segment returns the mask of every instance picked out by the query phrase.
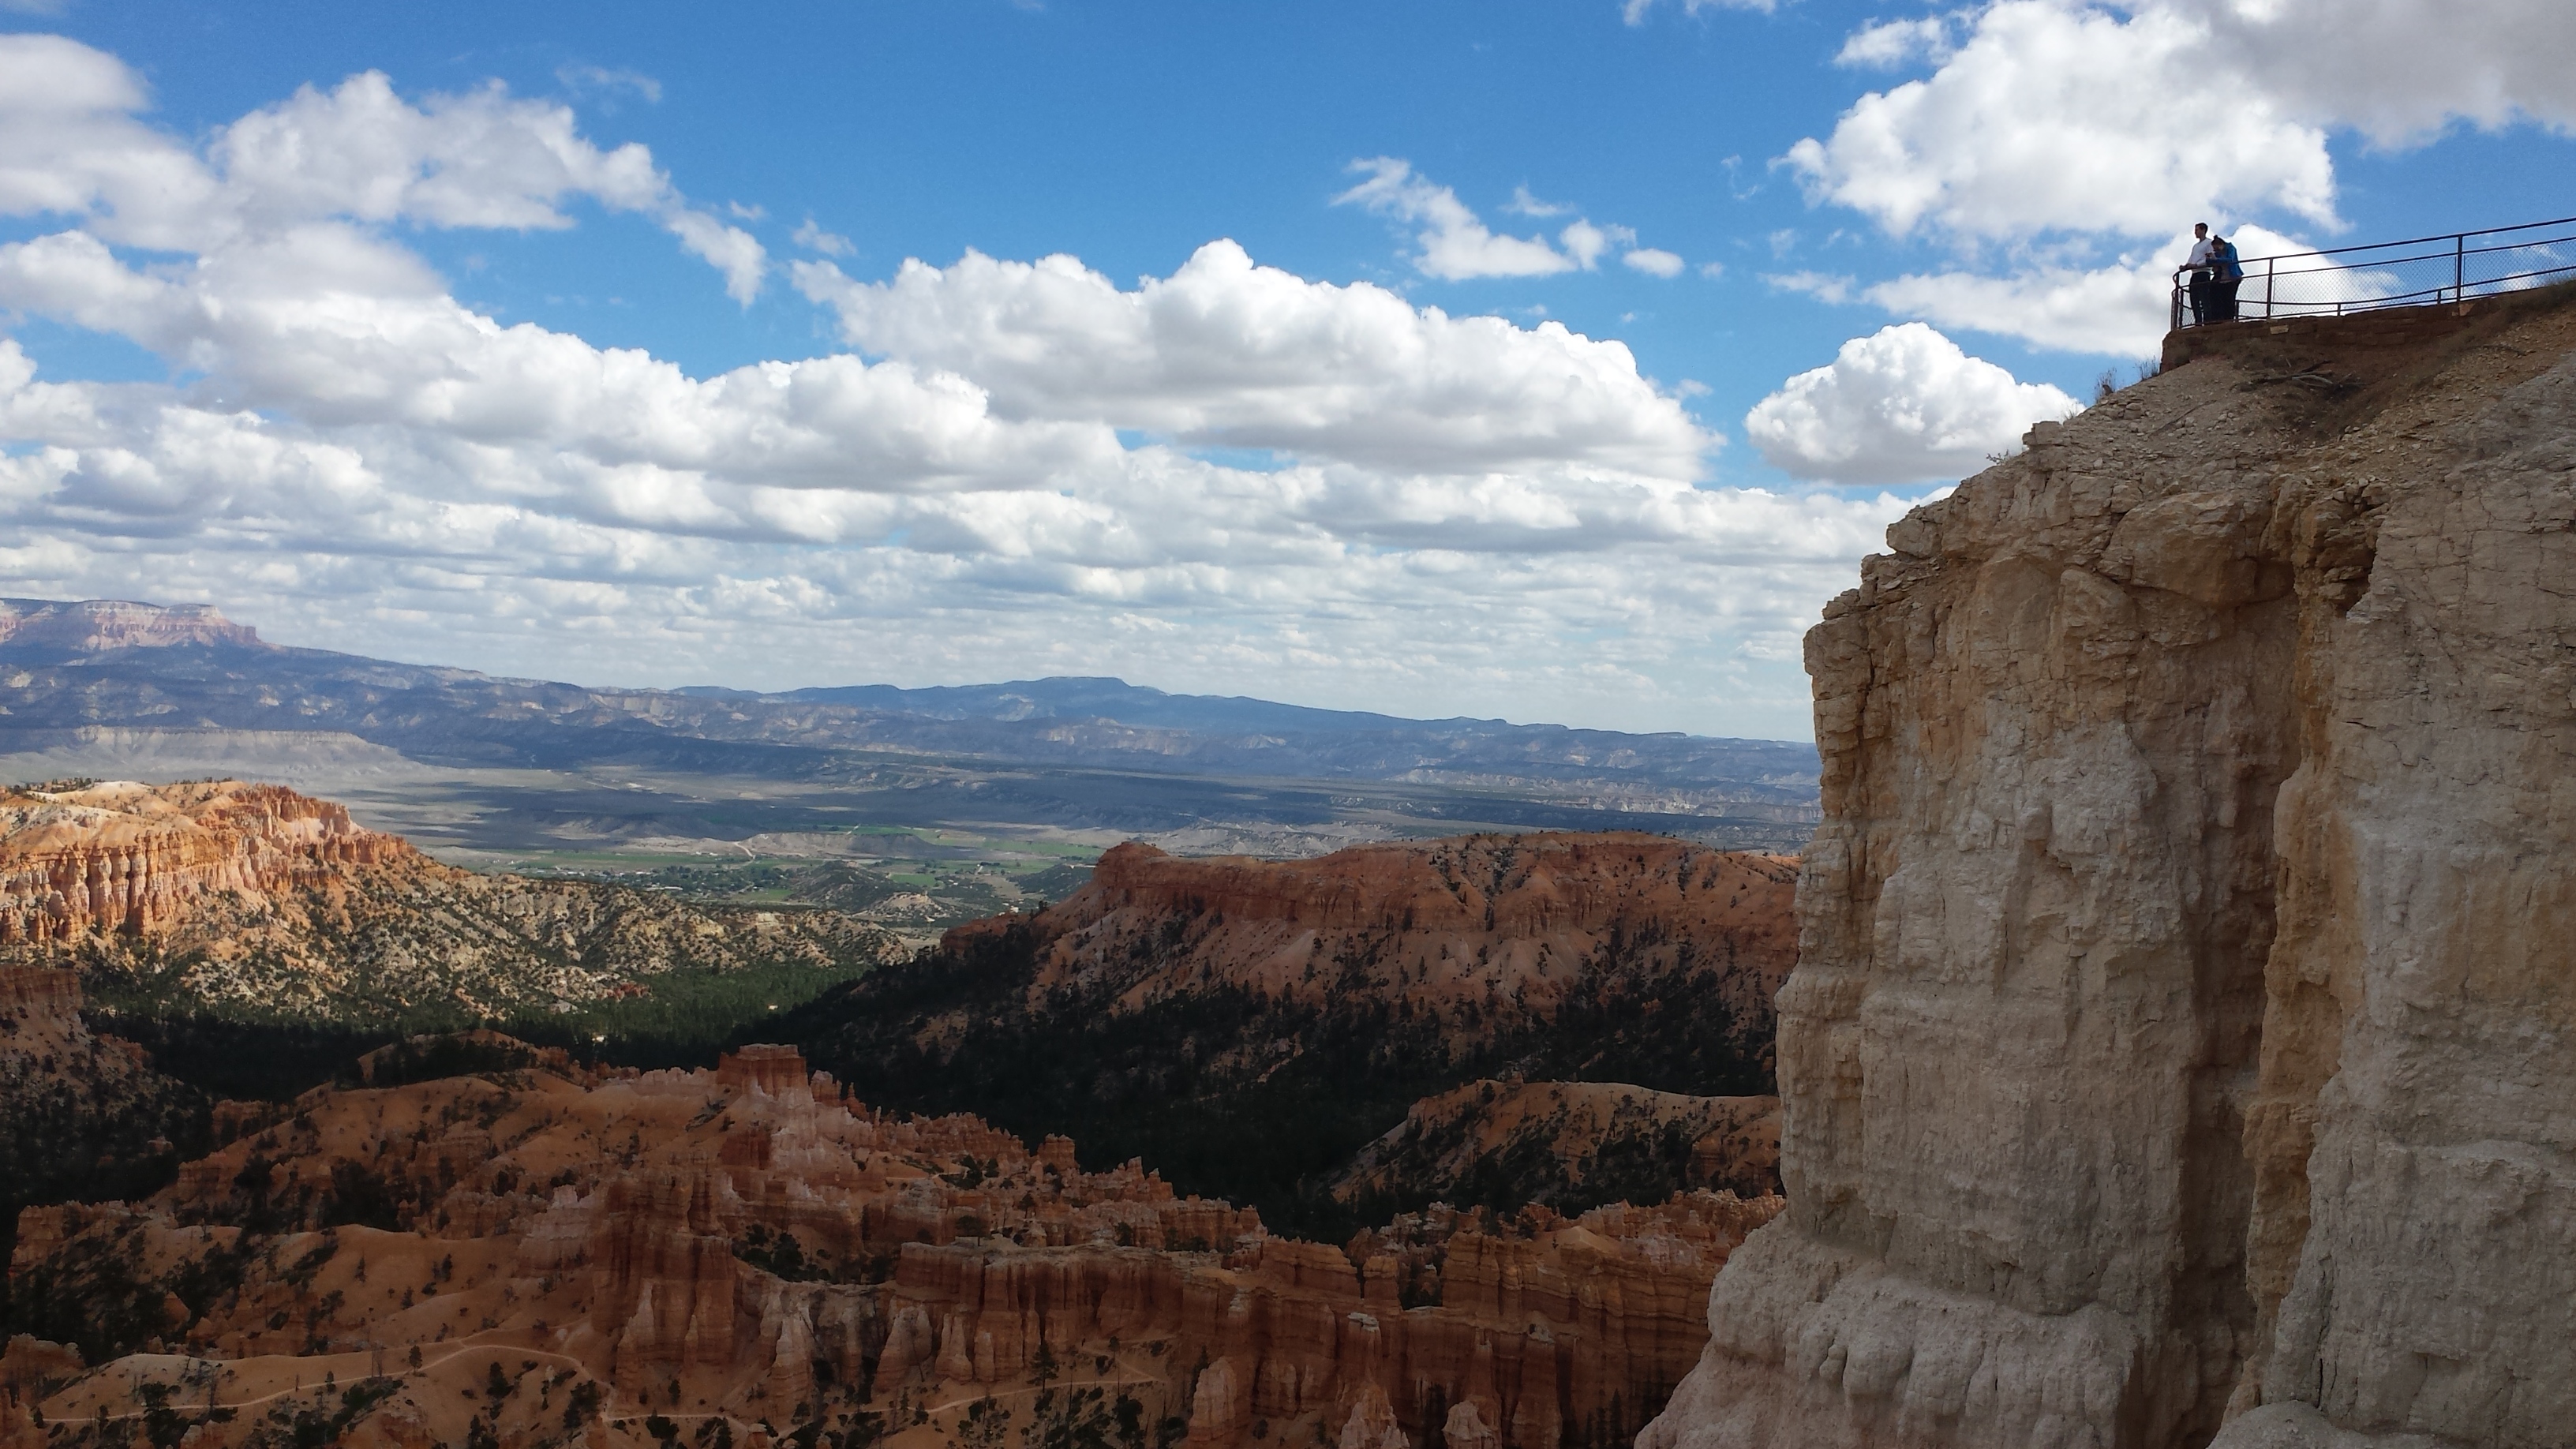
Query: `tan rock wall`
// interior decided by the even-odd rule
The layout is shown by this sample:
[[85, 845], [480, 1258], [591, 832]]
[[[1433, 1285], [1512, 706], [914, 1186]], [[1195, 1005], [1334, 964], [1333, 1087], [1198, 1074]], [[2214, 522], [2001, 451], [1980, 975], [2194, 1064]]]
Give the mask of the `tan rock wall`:
[[1827, 812], [1800, 879], [1801, 962], [1779, 997], [1785, 1217], [1736, 1253], [1712, 1290], [1710, 1346], [1642, 1447], [2325, 1444], [2343, 1430], [2502, 1445], [2563, 1444], [2576, 1410], [2576, 926], [2566, 745], [2576, 724], [2576, 570], [2576, 322], [2545, 298], [2360, 374], [2263, 343], [2171, 372], [2065, 424], [2035, 428], [2028, 450], [1906, 518], [1809, 638]]

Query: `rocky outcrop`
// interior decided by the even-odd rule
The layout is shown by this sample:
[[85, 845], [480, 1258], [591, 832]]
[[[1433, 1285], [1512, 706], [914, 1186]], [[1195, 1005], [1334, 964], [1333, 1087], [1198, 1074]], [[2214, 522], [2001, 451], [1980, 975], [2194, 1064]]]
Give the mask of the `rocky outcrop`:
[[0, 598], [0, 645], [13, 646], [19, 651], [46, 650], [82, 654], [133, 647], [163, 647], [188, 644], [263, 650], [273, 648], [259, 639], [254, 628], [229, 621], [215, 607], [201, 604], [166, 606], [115, 600], [61, 601]]
[[1808, 1446], [2562, 1445], [2576, 1416], [2576, 1038], [2566, 941], [2576, 926], [2576, 809], [2565, 801], [2576, 605], [2557, 583], [2576, 556], [2576, 319], [2557, 295], [2483, 307], [2419, 346], [2336, 349], [2332, 327], [2276, 338], [2249, 326], [2225, 346], [2031, 438], [2029, 449], [1907, 517], [1809, 638], [1828, 811], [1800, 881], [1803, 959], [1779, 999], [1787, 1215], [1735, 1254], [1711, 1294], [1712, 1341], [1642, 1449]]
[[1513, 1010], [1546, 1017], [1579, 983], [1572, 964], [1623, 938], [1652, 938], [1647, 971], [1693, 955], [1718, 969], [1715, 986], [1748, 1042], [1769, 1039], [1771, 999], [1796, 956], [1788, 906], [1795, 864], [1779, 857], [1708, 849], [1670, 838], [1632, 833], [1537, 833], [1357, 847], [1312, 860], [1182, 859], [1134, 842], [1105, 852], [1087, 885], [1037, 919], [1041, 966], [1030, 992], [1111, 987], [1119, 1009], [1132, 1009], [1217, 982], [1291, 1000], [1319, 1001], [1346, 989], [1337, 965], [1365, 956], [1380, 993], [1444, 1012], [1469, 999], [1508, 1000]]
[[0, 953], [104, 974], [131, 995], [159, 996], [167, 1008], [374, 1023], [446, 1016], [501, 1018], [645, 992], [651, 978], [675, 969], [722, 971], [760, 962], [850, 968], [893, 958], [902, 949], [891, 933], [832, 911], [772, 911], [693, 906], [651, 893], [594, 883], [480, 875], [440, 864], [396, 837], [357, 826], [343, 806], [275, 786], [223, 780], [153, 786], [124, 781], [0, 791]]
[[[1066, 1139], [1026, 1146], [969, 1116], [899, 1119], [861, 1107], [783, 1048], [729, 1055], [714, 1072], [594, 1073], [524, 1048], [507, 1070], [389, 1087], [318, 1090], [201, 1160], [152, 1203], [35, 1210], [11, 1267], [16, 1320], [96, 1371], [38, 1389], [47, 1424], [143, 1414], [146, 1384], [219, 1383], [225, 1403], [285, 1401], [327, 1371], [372, 1386], [362, 1413], [446, 1442], [555, 1443], [589, 1411], [606, 1443], [652, 1443], [650, 1415], [772, 1437], [930, 1426], [943, 1439], [1075, 1413], [1109, 1444], [1244, 1449], [1261, 1441], [1605, 1449], [1626, 1439], [1690, 1364], [1704, 1337], [1697, 1306], [1724, 1257], [1780, 1203], [1704, 1192], [1581, 1215], [1432, 1212], [1333, 1246], [1275, 1237], [1250, 1210], [1181, 1195], [1135, 1162], [1086, 1174]], [[188, 1429], [208, 1448], [248, 1441], [263, 1425], [249, 1416]]]
[[398, 837], [368, 831], [353, 823], [344, 807], [280, 787], [221, 781], [153, 787], [126, 781], [0, 792], [0, 944], [58, 941], [89, 934], [161, 935], [223, 894], [245, 908], [265, 907], [276, 893], [317, 880], [343, 866], [421, 868], [426, 861]]
[[[1329, 1179], [1352, 1153], [1399, 1125], [1414, 1102], [1480, 1079], [1585, 1080], [1695, 1096], [1759, 1096], [1770, 1091], [1771, 997], [1794, 959], [1794, 861], [1637, 833], [1475, 835], [1353, 849], [1312, 860], [1180, 859], [1134, 843], [1107, 852], [1082, 890], [1036, 915], [1003, 915], [950, 932], [935, 955], [873, 976], [778, 1021], [775, 1029], [867, 1098], [919, 1111], [970, 1110], [1023, 1132], [1065, 1130], [1110, 1157], [1165, 1161], [1188, 1187], [1249, 1197], [1274, 1221], [1338, 1238], [1357, 1224], [1329, 1198]], [[1429, 1193], [1377, 1204], [1382, 1212], [1427, 1206]], [[1649, 1196], [1686, 1185], [1679, 1160]], [[1509, 1210], [1529, 1199], [1507, 1193], [1478, 1200]]]
[[1648, 1200], [1674, 1188], [1725, 1188], [1750, 1197], [1778, 1191], [1778, 1100], [1773, 1097], [1701, 1097], [1659, 1092], [1617, 1083], [1479, 1081], [1415, 1103], [1402, 1123], [1366, 1147], [1336, 1177], [1330, 1190], [1343, 1201], [1439, 1199], [1456, 1203], [1536, 1202], [1561, 1211], [1619, 1200]]

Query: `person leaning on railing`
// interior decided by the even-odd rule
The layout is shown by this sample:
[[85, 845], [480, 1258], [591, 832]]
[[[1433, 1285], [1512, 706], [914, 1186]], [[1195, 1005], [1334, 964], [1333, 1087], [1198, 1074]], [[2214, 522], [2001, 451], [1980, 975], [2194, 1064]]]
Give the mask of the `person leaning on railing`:
[[2217, 278], [2217, 270], [2213, 263], [2215, 246], [2207, 223], [2195, 223], [2194, 240], [2184, 264], [2176, 269], [2175, 277], [2179, 280], [2184, 272], [2189, 271], [2188, 292], [2191, 316], [2189, 326], [2216, 320], [2212, 310], [2214, 304], [2213, 293]]
[[2237, 321], [2237, 297], [2245, 272], [2233, 243], [2222, 237], [2213, 236], [2209, 238], [2211, 269], [2213, 273], [2210, 289], [2212, 311], [2210, 320]]
[[2190, 305], [2190, 318], [2181, 325], [2198, 325], [2237, 318], [2237, 292], [2245, 273], [2234, 246], [2224, 238], [2212, 235], [2206, 223], [2196, 223], [2194, 229], [2195, 239], [2185, 262], [2175, 273], [2178, 281], [2186, 270], [2190, 274], [2187, 289]]

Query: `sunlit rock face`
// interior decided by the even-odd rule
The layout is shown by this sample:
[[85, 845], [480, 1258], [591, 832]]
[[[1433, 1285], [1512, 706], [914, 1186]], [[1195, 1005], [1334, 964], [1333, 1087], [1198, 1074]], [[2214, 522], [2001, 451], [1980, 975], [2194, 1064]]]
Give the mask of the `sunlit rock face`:
[[2576, 316], [2546, 297], [2411, 333], [2384, 322], [2245, 341], [2117, 395], [1903, 521], [1809, 639], [1828, 817], [1802, 865], [1800, 963], [1779, 997], [1785, 1215], [1734, 1255], [1711, 1292], [1711, 1343], [1642, 1449], [1875, 1446], [2343, 1446], [2385, 1443], [2563, 1444], [2576, 1415], [2576, 874], [2569, 752], [2576, 730]]
[[161, 784], [114, 781], [0, 789], [0, 958], [81, 969], [159, 994], [169, 1007], [381, 1023], [433, 1005], [489, 1018], [643, 993], [642, 981], [675, 969], [724, 970], [758, 962], [848, 966], [898, 958], [901, 946], [888, 932], [835, 911], [767, 912], [702, 906], [616, 885], [474, 873], [435, 861], [398, 836], [358, 826], [343, 805], [278, 786], [228, 779]]
[[76, 656], [132, 647], [165, 647], [191, 645], [262, 651], [275, 648], [259, 639], [254, 628], [232, 622], [209, 605], [162, 605], [116, 600], [60, 601], [0, 598], [0, 645], [54, 651]]
[[1104, 853], [1085, 887], [1037, 919], [1044, 942], [1032, 991], [1112, 986], [1123, 1009], [1219, 981], [1287, 1001], [1324, 1001], [1351, 993], [1335, 963], [1364, 955], [1372, 963], [1366, 990], [1446, 1017], [1471, 1000], [1485, 1008], [1457, 1036], [1490, 1030], [1504, 1017], [1548, 1018], [1582, 984], [1572, 965], [1626, 944], [1635, 977], [1711, 969], [1714, 989], [1754, 1048], [1769, 1036], [1771, 999], [1796, 955], [1788, 902], [1795, 862], [1778, 856], [1708, 849], [1669, 837], [1630, 832], [1531, 832], [1356, 847], [1313, 860], [1185, 859], [1133, 842]]
[[264, 906], [276, 891], [325, 876], [334, 866], [426, 863], [403, 840], [356, 827], [344, 807], [274, 786], [217, 781], [155, 787], [131, 782], [84, 784], [69, 789], [0, 791], [0, 944], [58, 941], [86, 934], [162, 932], [217, 894]]

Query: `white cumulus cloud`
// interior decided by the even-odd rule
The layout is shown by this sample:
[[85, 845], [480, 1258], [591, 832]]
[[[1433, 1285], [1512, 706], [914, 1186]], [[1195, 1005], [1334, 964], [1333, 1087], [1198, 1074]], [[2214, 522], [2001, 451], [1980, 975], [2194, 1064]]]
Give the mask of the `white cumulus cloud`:
[[847, 237], [824, 229], [809, 216], [791, 234], [791, 239], [796, 245], [826, 256], [843, 257], [855, 255], [856, 245]]
[[766, 257], [755, 239], [688, 205], [640, 144], [603, 150], [579, 136], [573, 114], [563, 106], [511, 97], [497, 85], [410, 103], [379, 72], [362, 73], [325, 92], [312, 86], [217, 130], [201, 150], [139, 121], [148, 99], [141, 81], [117, 58], [59, 36], [17, 35], [0, 37], [0, 215], [77, 217], [86, 232], [110, 244], [209, 254], [308, 224], [341, 221], [531, 230], [568, 228], [565, 201], [584, 195], [612, 209], [648, 214], [725, 275], [728, 294], [748, 303], [765, 275]]
[[1746, 434], [1769, 462], [1794, 476], [1846, 484], [1890, 484], [1956, 478], [1981, 467], [1989, 454], [2008, 448], [2034, 421], [2062, 418], [2080, 410], [2077, 401], [2052, 385], [2020, 383], [2003, 367], [1967, 355], [1945, 335], [1921, 323], [1903, 323], [1845, 343], [1831, 364], [1794, 376], [1745, 415]]
[[1625, 344], [1582, 337], [1551, 321], [1526, 330], [1494, 317], [1453, 317], [1365, 283], [1336, 287], [1258, 265], [1233, 241], [1206, 244], [1169, 278], [1147, 278], [1128, 291], [1065, 255], [1022, 264], [971, 253], [946, 269], [910, 260], [886, 283], [853, 282], [828, 263], [796, 263], [796, 285], [839, 312], [844, 337], [870, 352], [916, 360], [978, 379], [1004, 417], [1093, 418], [1198, 444], [1266, 448], [1385, 467], [1449, 472], [1576, 465], [1688, 481], [1715, 440], [1641, 377]]
[[1414, 173], [1408, 162], [1390, 156], [1352, 162], [1351, 171], [1367, 173], [1367, 179], [1334, 198], [1335, 204], [1358, 204], [1377, 214], [1417, 227], [1415, 265], [1426, 274], [1444, 280], [1548, 275], [1576, 269], [1581, 263], [1540, 239], [1495, 234], [1449, 189]]
[[2333, 218], [2333, 172], [2322, 127], [2292, 115], [2277, 99], [2213, 73], [2207, 26], [2169, 8], [2124, 15], [2045, 0], [2005, 0], [1982, 13], [1971, 36], [1932, 76], [1862, 97], [1824, 140], [1802, 140], [1787, 155], [1813, 198], [1862, 210], [1893, 233], [1927, 225], [1964, 236], [2008, 240], [2058, 230], [2156, 236], [2226, 202], [2280, 206], [2323, 222]]
[[1850, 34], [1834, 59], [1837, 65], [1862, 68], [1892, 68], [1923, 59], [1946, 60], [1953, 51], [1951, 35], [1952, 16], [1933, 16], [1911, 19], [1873, 22]]
[[[1770, 280], [1834, 303], [1854, 297], [1946, 327], [2010, 335], [2044, 347], [2135, 356], [2150, 350], [2168, 321], [2169, 277], [2196, 220], [2232, 230], [2245, 257], [2302, 250], [2305, 243], [2241, 219], [2268, 213], [2331, 231], [2338, 228], [2333, 137], [2355, 133], [2381, 148], [2416, 145], [2456, 127], [2576, 126], [2576, 8], [2548, 0], [2504, 0], [2472, 6], [2416, 0], [2001, 0], [1972, 11], [1869, 23], [1848, 35], [1837, 61], [1863, 67], [1931, 66], [1929, 75], [1861, 96], [1825, 137], [1802, 140], [1784, 158], [1814, 202], [1858, 209], [1891, 234], [1924, 236], [1952, 247], [1957, 263], [1874, 282], [1802, 272]], [[2379, 281], [2347, 278], [2354, 295], [2369, 295]]]
[[2179, 14], [2207, 26], [2211, 65], [2228, 78], [2276, 98], [2287, 110], [2321, 124], [2354, 127], [2382, 146], [2414, 144], [2459, 123], [2490, 129], [2530, 121], [2564, 132], [2576, 124], [2576, 11], [2556, 0], [2479, 0], [2474, 5], [2441, 0], [2162, 0]]
[[2327, 141], [2336, 130], [2355, 129], [2382, 146], [2413, 144], [2460, 123], [2492, 128], [2527, 120], [2563, 130], [2576, 122], [2576, 9], [2554, 0], [2502, 0], [2466, 6], [2442, 0], [2137, 0], [2001, 0], [1975, 13], [1962, 40], [1944, 17], [1874, 23], [1851, 34], [1839, 59], [1858, 66], [1937, 61], [1932, 75], [1861, 97], [1826, 137], [1800, 141], [1787, 156], [1814, 199], [1859, 209], [1898, 234], [1926, 228], [1958, 237], [2009, 241], [2047, 232], [2156, 238], [2209, 214], [2273, 208], [2328, 226], [2335, 222], [2335, 172]]

